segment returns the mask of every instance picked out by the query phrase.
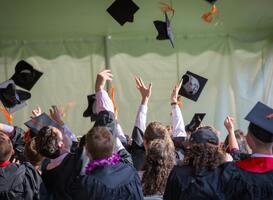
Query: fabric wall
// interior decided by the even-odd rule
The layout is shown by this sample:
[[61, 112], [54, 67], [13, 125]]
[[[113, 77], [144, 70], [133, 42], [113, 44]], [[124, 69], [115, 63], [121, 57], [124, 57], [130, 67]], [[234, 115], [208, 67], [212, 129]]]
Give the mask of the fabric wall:
[[[152, 38], [129, 38], [109, 37], [105, 44], [103, 39], [86, 41], [48, 41], [19, 44], [2, 44], [0, 51], [0, 80], [3, 81], [12, 75], [16, 62], [23, 58], [45, 73], [44, 75], [32, 91], [32, 97], [26, 108], [14, 114], [15, 124], [21, 125], [28, 119], [32, 109], [39, 104], [44, 111], [48, 111], [49, 106], [53, 104], [62, 105], [75, 100], [76, 104], [73, 108], [68, 109], [65, 120], [75, 133], [79, 135], [86, 133], [91, 126], [89, 119], [82, 118], [82, 113], [87, 105], [86, 95], [94, 91], [95, 74], [105, 67], [105, 55], [109, 56], [109, 68], [113, 71], [116, 90], [116, 98], [119, 114], [119, 120], [126, 133], [131, 134], [135, 119], [136, 111], [140, 101], [140, 96], [135, 86], [134, 76], [141, 76], [145, 83], [153, 82], [152, 96], [150, 100], [148, 114], [148, 121], [160, 121], [166, 124], [170, 124], [171, 120], [170, 94], [174, 85], [182, 76], [188, 70], [203, 76], [209, 79], [197, 103], [183, 98], [184, 106], [182, 110], [186, 124], [190, 121], [195, 112], [203, 112], [207, 113], [203, 123], [212, 125], [224, 132], [223, 123], [226, 116], [230, 115], [236, 118], [236, 126], [246, 131], [247, 123], [244, 118], [257, 101], [262, 101], [273, 108], [273, 39], [258, 41], [243, 41], [227, 36], [209, 37], [186, 37], [176, 38], [175, 49], [172, 49], [167, 41], [156, 41]], [[5, 121], [1, 113], [0, 120]]]

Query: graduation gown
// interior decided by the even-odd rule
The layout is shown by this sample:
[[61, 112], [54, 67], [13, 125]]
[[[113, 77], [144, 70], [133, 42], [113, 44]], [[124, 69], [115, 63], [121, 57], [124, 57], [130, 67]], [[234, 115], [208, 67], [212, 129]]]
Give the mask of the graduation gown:
[[0, 199], [19, 200], [34, 200], [45, 199], [46, 191], [41, 178], [39, 174], [31, 164], [27, 162], [19, 165], [12, 163], [4, 167], [0, 167]]
[[120, 162], [116, 165], [108, 166], [104, 166], [98, 167], [93, 170], [90, 175], [85, 175], [80, 179], [81, 189], [77, 191], [74, 195], [73, 199], [86, 200], [143, 200], [143, 195], [140, 180], [136, 170], [131, 165]]
[[81, 155], [82, 155], [83, 148], [78, 148], [75, 153], [70, 153], [65, 157], [61, 163], [61, 164], [54, 168], [49, 170], [46, 169], [46, 167], [49, 162], [42, 164], [42, 178], [49, 194], [47, 199], [62, 200], [68, 200], [72, 199], [70, 192], [70, 188], [73, 183], [78, 175], [80, 174], [82, 165], [82, 159]]
[[219, 174], [218, 169], [212, 170], [205, 170], [198, 172], [200, 173], [195, 173], [192, 167], [188, 166], [175, 166], [172, 170], [168, 178], [163, 199], [166, 200], [203, 200], [201, 199], [208, 200], [217, 200], [224, 199], [219, 189], [218, 184]]
[[220, 182], [221, 186], [221, 190], [223, 191], [226, 200], [236, 199], [243, 200], [273, 200], [273, 158], [265, 157], [252, 157], [247, 159], [233, 163], [228, 163], [221, 166], [222, 170], [221, 180]]

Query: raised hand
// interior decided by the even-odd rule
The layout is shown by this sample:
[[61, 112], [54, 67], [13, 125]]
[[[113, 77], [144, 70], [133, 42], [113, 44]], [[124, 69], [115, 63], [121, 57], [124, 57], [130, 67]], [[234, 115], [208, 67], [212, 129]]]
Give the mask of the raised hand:
[[140, 77], [135, 77], [136, 84], [136, 88], [138, 89], [140, 93], [142, 98], [141, 103], [141, 104], [145, 105], [147, 104], [152, 92], [152, 84], [151, 82], [147, 88]]
[[112, 72], [111, 74], [111, 70], [104, 70], [98, 74], [97, 75], [95, 88], [96, 92], [97, 92], [104, 89], [104, 87], [106, 83], [106, 81], [112, 81], [113, 77]]
[[33, 117], [37, 117], [41, 115], [42, 113], [42, 111], [40, 107], [39, 106], [37, 107], [36, 108], [32, 110], [32, 113]]
[[178, 99], [178, 93], [182, 85], [182, 80], [178, 83], [177, 83], [173, 89], [171, 96], [171, 103], [177, 103]]
[[229, 116], [227, 116], [224, 122], [224, 125], [228, 131], [228, 133], [234, 132], [234, 118], [233, 118]]
[[51, 109], [49, 109], [50, 115], [50, 117], [60, 125], [64, 125], [64, 122], [63, 122], [60, 109], [58, 109], [58, 107], [54, 105], [53, 105]]

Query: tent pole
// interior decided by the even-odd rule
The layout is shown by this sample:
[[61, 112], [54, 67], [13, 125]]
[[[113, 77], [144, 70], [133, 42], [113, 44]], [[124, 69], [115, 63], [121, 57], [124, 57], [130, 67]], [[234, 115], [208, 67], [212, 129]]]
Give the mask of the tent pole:
[[[109, 46], [110, 48], [109, 44], [110, 46], [111, 35], [106, 35], [108, 36], [104, 36], [104, 49], [105, 65], [105, 69], [111, 69], [110, 56], [110, 51]], [[107, 80], [106, 87], [108, 91], [110, 89], [110, 85], [108, 81]]]

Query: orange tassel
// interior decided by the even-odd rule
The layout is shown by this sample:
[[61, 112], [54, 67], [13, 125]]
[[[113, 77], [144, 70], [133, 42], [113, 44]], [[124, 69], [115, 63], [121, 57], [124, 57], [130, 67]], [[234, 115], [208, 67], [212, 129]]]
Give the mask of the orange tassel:
[[0, 112], [2, 112], [10, 125], [13, 126], [13, 117], [12, 116], [3, 105], [1, 101], [0, 102]]
[[115, 87], [112, 85], [108, 92], [109, 95], [112, 101], [114, 108], [114, 113], [117, 119], [118, 113], [117, 106], [115, 102]]
[[165, 13], [172, 12], [174, 13], [175, 11], [175, 9], [170, 5], [166, 3], [162, 2], [160, 4], [162, 5], [161, 10], [161, 11]]
[[61, 106], [60, 108], [61, 114], [62, 117], [66, 117], [66, 114], [69, 108], [71, 108], [75, 107], [76, 103], [75, 101], [72, 101], [68, 102], [65, 106]]
[[203, 20], [208, 23], [211, 23], [213, 19], [213, 15], [218, 12], [218, 9], [214, 4], [211, 8], [211, 10], [209, 12], [202, 15]]

